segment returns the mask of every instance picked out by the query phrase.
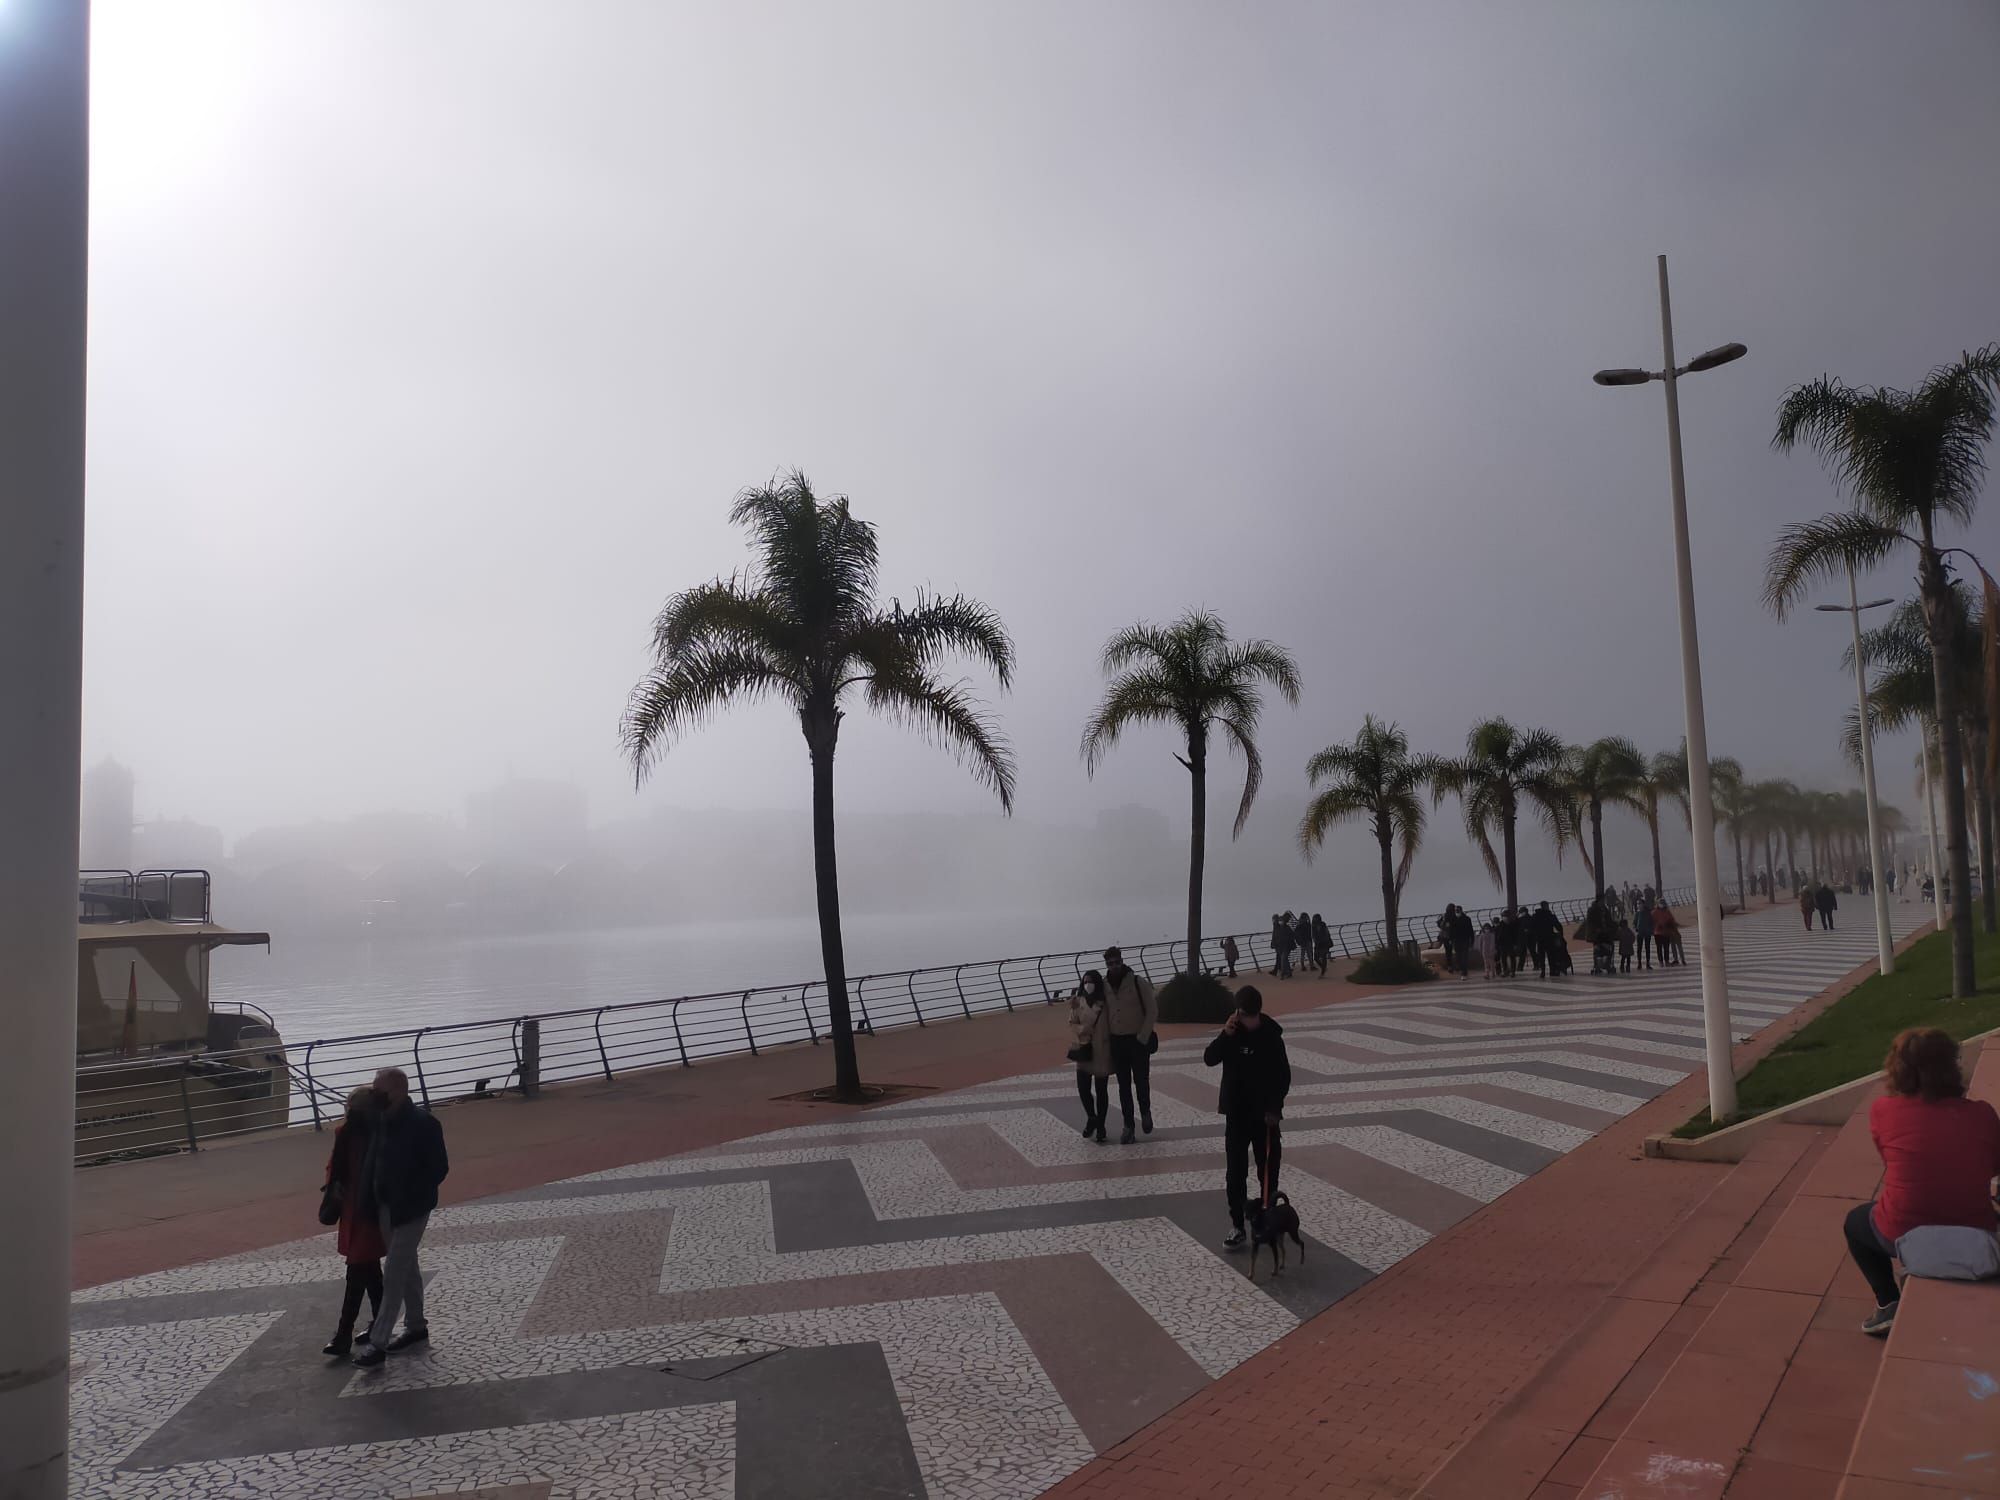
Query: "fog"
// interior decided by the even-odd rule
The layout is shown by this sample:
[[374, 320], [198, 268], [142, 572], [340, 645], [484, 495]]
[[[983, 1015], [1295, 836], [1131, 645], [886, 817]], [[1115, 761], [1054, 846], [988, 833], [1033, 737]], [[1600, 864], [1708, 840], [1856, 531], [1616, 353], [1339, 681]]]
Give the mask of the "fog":
[[[1376, 910], [1372, 845], [1346, 829], [1307, 868], [1294, 849], [1308, 755], [1376, 714], [1443, 754], [1482, 716], [1670, 750], [1683, 732], [1661, 397], [1592, 386], [1595, 368], [1660, 362], [1653, 255], [1670, 255], [1681, 354], [1740, 339], [1750, 357], [1682, 387], [1711, 746], [1759, 775], [1852, 787], [1836, 738], [1853, 698], [1837, 616], [1775, 621], [1758, 600], [1764, 555], [1778, 527], [1840, 503], [1815, 461], [1768, 447], [1782, 392], [1822, 372], [1896, 386], [2000, 334], [1992, 154], [2000, 135], [2000, 11], [1989, 4], [937, 5], [98, 0], [96, 16], [85, 756], [131, 767], [142, 852], [255, 877], [294, 861], [330, 861], [363, 886], [398, 861], [439, 860], [459, 873], [535, 851], [481, 840], [481, 800], [510, 785], [554, 786], [576, 840], [541, 863], [601, 859], [653, 919], [810, 911], [805, 745], [781, 708], [735, 709], [674, 749], [641, 791], [618, 754], [617, 721], [663, 599], [748, 560], [725, 515], [733, 492], [794, 464], [881, 528], [884, 595], [962, 589], [999, 609], [1020, 649], [1016, 690], [993, 701], [1021, 764], [1016, 818], [921, 739], [851, 712], [837, 761], [849, 903], [856, 911], [1146, 907], [1171, 931], [1184, 882], [1187, 781], [1164, 731], [1130, 735], [1088, 779], [1076, 750], [1111, 630], [1199, 605], [1299, 655], [1305, 701], [1265, 711], [1266, 787], [1238, 844], [1226, 837], [1240, 761], [1212, 789], [1210, 904], [1221, 926], [1304, 903], [1342, 917]], [[1494, 899], [1448, 802], [1415, 869], [1411, 902]], [[1586, 877], [1526, 837], [1523, 863], [1537, 892], [1572, 894]], [[1614, 876], [1640, 878], [1645, 831], [1619, 812], [1606, 820]], [[1883, 795], [1915, 815], [1910, 739], [1883, 745]], [[1669, 879], [1691, 862], [1677, 812], [1668, 818]], [[1992, 504], [1968, 544], [1995, 556]], [[1863, 583], [1901, 597], [1907, 569]]]

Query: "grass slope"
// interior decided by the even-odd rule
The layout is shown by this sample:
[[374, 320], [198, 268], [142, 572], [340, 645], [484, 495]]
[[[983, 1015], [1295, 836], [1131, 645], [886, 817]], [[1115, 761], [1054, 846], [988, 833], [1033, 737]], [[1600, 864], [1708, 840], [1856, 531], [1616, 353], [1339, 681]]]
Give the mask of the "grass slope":
[[[1897, 971], [1889, 976], [1874, 975], [1769, 1054], [1739, 1082], [1739, 1112], [1724, 1125], [1776, 1109], [1880, 1070], [1890, 1039], [1909, 1026], [1935, 1026], [1962, 1040], [2000, 1025], [2000, 934], [1975, 933], [1976, 972], [1982, 981], [1975, 995], [1962, 1003], [1951, 1000], [1949, 933], [1936, 933], [1919, 941], [1899, 957]], [[1673, 1132], [1683, 1138], [1699, 1137], [1717, 1129], [1706, 1110]]]

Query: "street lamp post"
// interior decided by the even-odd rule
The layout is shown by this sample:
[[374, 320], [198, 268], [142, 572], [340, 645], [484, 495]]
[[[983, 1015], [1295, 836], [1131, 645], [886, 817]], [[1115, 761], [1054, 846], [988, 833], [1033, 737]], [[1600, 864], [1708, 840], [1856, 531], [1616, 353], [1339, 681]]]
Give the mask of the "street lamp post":
[[1683, 374], [1704, 371], [1740, 358], [1748, 350], [1738, 342], [1710, 349], [1679, 368], [1675, 361], [1666, 257], [1657, 258], [1662, 332], [1663, 368], [1659, 371], [1616, 369], [1599, 371], [1593, 378], [1601, 385], [1636, 385], [1659, 379], [1665, 386], [1689, 778], [1703, 1007], [1711, 1118], [1719, 1122], [1735, 1113], [1737, 1103], [1724, 945], [1720, 925], [1722, 898], [1715, 847], [1713, 803], [1695, 613], [1676, 380]]
[[1864, 656], [1859, 621], [1862, 611], [1888, 606], [1895, 601], [1887, 598], [1859, 603], [1854, 570], [1850, 563], [1848, 570], [1850, 600], [1847, 605], [1825, 604], [1814, 606], [1818, 611], [1850, 614], [1867, 816], [1872, 891], [1877, 933], [1879, 972], [1885, 976], [1893, 973], [1894, 963], [1886, 887], [1883, 880], [1884, 864], [1876, 781], [1872, 751], [1872, 731], [1867, 700]]

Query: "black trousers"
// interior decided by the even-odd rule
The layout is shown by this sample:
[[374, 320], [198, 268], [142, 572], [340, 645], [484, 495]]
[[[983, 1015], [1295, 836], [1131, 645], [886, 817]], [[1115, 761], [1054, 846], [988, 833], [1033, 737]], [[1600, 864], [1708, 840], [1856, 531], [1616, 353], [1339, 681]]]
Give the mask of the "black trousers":
[[1819, 912], [1819, 917], [1822, 930], [1833, 930], [1832, 911], [1822, 908]]
[[1110, 1039], [1112, 1065], [1118, 1081], [1119, 1100], [1125, 1126], [1130, 1129], [1134, 1118], [1134, 1091], [1136, 1086], [1138, 1109], [1143, 1116], [1150, 1118], [1150, 1058], [1143, 1043], [1136, 1035], [1113, 1034]]
[[351, 1337], [364, 1293], [369, 1301], [371, 1323], [379, 1310], [383, 1291], [383, 1275], [380, 1261], [349, 1262], [346, 1267], [346, 1276], [337, 1337]]
[[1109, 1080], [1107, 1076], [1095, 1075], [1086, 1068], [1078, 1068], [1076, 1075], [1078, 1090], [1088, 1118], [1102, 1124], [1107, 1115]]
[[1653, 965], [1652, 961], [1654, 940], [1650, 932], [1643, 932], [1637, 935], [1637, 947], [1639, 960], [1642, 967], [1650, 969]]
[[1868, 1283], [1879, 1306], [1885, 1306], [1898, 1300], [1900, 1294], [1894, 1271], [1893, 1252], [1874, 1227], [1872, 1216], [1874, 1204], [1870, 1202], [1853, 1208], [1844, 1220], [1844, 1234], [1850, 1255]]
[[1243, 1227], [1248, 1203], [1248, 1172], [1253, 1158], [1257, 1169], [1260, 1203], [1265, 1194], [1277, 1192], [1282, 1148], [1281, 1127], [1267, 1126], [1260, 1113], [1255, 1115], [1228, 1116], [1225, 1129], [1226, 1195], [1232, 1223], [1239, 1228]]

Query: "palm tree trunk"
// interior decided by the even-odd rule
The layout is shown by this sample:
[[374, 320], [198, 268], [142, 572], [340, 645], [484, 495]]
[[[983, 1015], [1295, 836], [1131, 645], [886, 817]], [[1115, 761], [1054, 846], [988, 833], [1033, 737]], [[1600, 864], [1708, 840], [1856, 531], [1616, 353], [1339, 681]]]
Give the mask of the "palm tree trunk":
[[1206, 790], [1205, 735], [1190, 731], [1188, 765], [1191, 777], [1191, 828], [1187, 926], [1186, 972], [1193, 976], [1200, 973], [1199, 955], [1200, 951], [1205, 855]]
[[846, 979], [838, 884], [834, 812], [833, 762], [837, 733], [837, 718], [830, 723], [807, 730], [813, 771], [813, 832], [816, 893], [829, 1021], [836, 1070], [835, 1097], [857, 1102], [862, 1096]]
[[1656, 893], [1664, 891], [1661, 856], [1658, 811], [1654, 806], [1648, 817], [1652, 843], [1652, 861], [1655, 878], [1653, 888]]
[[[1392, 855], [1393, 831], [1388, 826], [1378, 826], [1377, 836], [1380, 853], [1380, 874], [1385, 916], [1386, 948], [1393, 953], [1400, 948], [1397, 930], [1398, 912], [1398, 893], [1395, 885]], [[1386, 819], [1380, 819], [1378, 814], [1378, 823], [1386, 825]]]
[[1601, 829], [1602, 813], [1602, 803], [1593, 798], [1590, 803], [1595, 884], [1597, 897], [1601, 899], [1606, 887]]
[[1983, 754], [1976, 740], [1969, 736], [1970, 759], [1982, 890], [1982, 912], [1983, 930], [1990, 933], [2000, 929], [2000, 910], [1996, 910], [1994, 837], [1995, 819], [1991, 784], [1986, 774]]
[[1772, 829], [1766, 828], [1764, 835], [1766, 862], [1767, 892], [1767, 904], [1775, 905], [1777, 901], [1775, 886], [1776, 865], [1775, 860], [1775, 835]]
[[1967, 809], [1956, 683], [1948, 668], [1949, 658], [1945, 632], [1950, 587], [1941, 560], [1930, 544], [1927, 524], [1920, 558], [1919, 583], [1932, 659], [1936, 710], [1935, 723], [1942, 766], [1952, 935], [1952, 998], [1967, 999], [1975, 992], [1974, 934], [1971, 926], [1970, 865], [1966, 843]]
[[1795, 896], [1798, 886], [1798, 872], [1793, 831], [1788, 827], [1784, 832], [1788, 881], [1788, 886]]
[[1518, 907], [1516, 871], [1516, 815], [1512, 805], [1503, 808], [1503, 851], [1506, 904], [1511, 907]]
[[1743, 849], [1743, 837], [1740, 827], [1731, 827], [1738, 878], [1739, 905], [1746, 914], [1749, 909], [1748, 904]]

